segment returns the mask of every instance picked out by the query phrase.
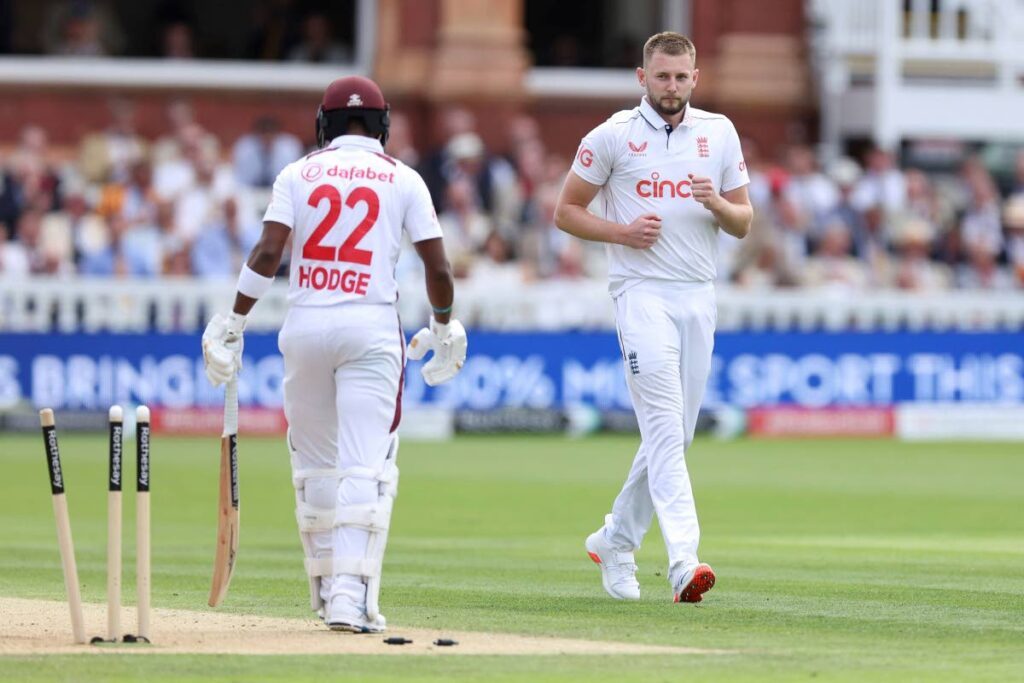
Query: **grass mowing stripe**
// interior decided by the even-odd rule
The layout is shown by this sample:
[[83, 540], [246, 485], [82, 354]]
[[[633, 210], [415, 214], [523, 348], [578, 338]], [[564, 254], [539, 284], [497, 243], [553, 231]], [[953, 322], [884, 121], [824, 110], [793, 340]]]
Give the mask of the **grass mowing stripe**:
[[[610, 676], [623, 681], [677, 680], [694, 675], [717, 680], [788, 680], [813, 676], [828, 680], [1009, 680], [1024, 668], [1021, 648], [1024, 535], [1020, 481], [1024, 481], [1024, 461], [1018, 446], [836, 441], [716, 442], [698, 439], [688, 458], [704, 532], [701, 553], [719, 572], [719, 583], [701, 606], [670, 605], [662, 545], [656, 523], [638, 554], [644, 597], [639, 603], [621, 604], [603, 596], [597, 570], [582, 552], [583, 538], [600, 523], [621, 483], [637, 443], [635, 438], [462, 437], [449, 444], [404, 443], [399, 458], [402, 479], [385, 567], [383, 601], [390, 623], [737, 649], [728, 657], [393, 658], [309, 657], [77, 657], [0, 659], [0, 679], [59, 680], [70, 670], [113, 680], [223, 679], [304, 680], [339, 670], [363, 680], [564, 680]], [[239, 566], [225, 611], [306, 618], [308, 610], [286, 455], [279, 440], [247, 439], [242, 465], [243, 525]], [[200, 608], [205, 599], [213, 550], [216, 465], [210, 440], [154, 438], [154, 603], [159, 607]], [[5, 477], [0, 482], [0, 519], [0, 590], [9, 595], [59, 598], [63, 596], [38, 437], [4, 437]], [[75, 537], [87, 600], [103, 601], [104, 494], [105, 440], [70, 434], [61, 436]], [[126, 496], [126, 521], [133, 502]]]

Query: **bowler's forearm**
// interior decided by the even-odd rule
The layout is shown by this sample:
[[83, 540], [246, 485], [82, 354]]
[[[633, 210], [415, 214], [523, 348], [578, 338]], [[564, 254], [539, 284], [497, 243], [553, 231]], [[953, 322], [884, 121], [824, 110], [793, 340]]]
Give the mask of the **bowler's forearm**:
[[728, 234], [741, 239], [746, 237], [749, 233], [753, 215], [753, 208], [748, 204], [739, 204], [731, 202], [723, 197], [720, 197], [720, 201], [711, 210], [719, 226]]
[[616, 244], [622, 244], [622, 225], [601, 218], [591, 213], [584, 207], [571, 204], [559, 205], [554, 218], [556, 226], [563, 231], [578, 238], [586, 240]]

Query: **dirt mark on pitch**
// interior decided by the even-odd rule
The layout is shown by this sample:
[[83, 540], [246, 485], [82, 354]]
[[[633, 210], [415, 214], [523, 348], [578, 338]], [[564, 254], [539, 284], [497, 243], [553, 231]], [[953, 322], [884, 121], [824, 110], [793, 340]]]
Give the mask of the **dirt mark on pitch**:
[[[0, 597], [0, 655], [137, 653], [142, 654], [166, 654], [181, 653], [247, 655], [379, 654], [384, 655], [450, 655], [661, 654], [726, 654], [726, 651], [678, 647], [502, 634], [412, 628], [390, 625], [385, 635], [357, 635], [331, 632], [316, 620], [258, 617], [207, 611], [154, 609], [152, 617], [152, 645], [77, 645], [73, 643], [67, 606], [64, 602]], [[100, 604], [85, 604], [84, 613], [88, 636], [103, 635], [106, 629], [106, 607]], [[135, 627], [134, 609], [124, 608], [122, 616], [122, 632], [132, 632]], [[404, 645], [388, 645], [383, 642], [384, 636], [402, 636], [414, 642]], [[438, 638], [455, 639], [459, 645], [447, 647], [433, 645]]]

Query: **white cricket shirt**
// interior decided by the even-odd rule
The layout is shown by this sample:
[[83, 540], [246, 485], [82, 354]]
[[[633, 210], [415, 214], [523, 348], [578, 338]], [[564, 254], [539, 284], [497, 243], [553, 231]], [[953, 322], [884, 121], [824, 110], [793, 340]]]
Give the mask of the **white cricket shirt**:
[[583, 180], [603, 187], [594, 202], [605, 219], [626, 225], [644, 213], [655, 213], [662, 218], [661, 236], [654, 246], [645, 250], [608, 243], [610, 292], [615, 297], [640, 280], [655, 279], [691, 282], [713, 281], [716, 276], [718, 226], [712, 213], [691, 197], [689, 175], [709, 177], [719, 193], [747, 185], [749, 181], [736, 130], [727, 117], [687, 106], [683, 121], [673, 130], [660, 116], [644, 97], [637, 108], [618, 112], [588, 134], [579, 147], [572, 169]]
[[384, 154], [379, 140], [357, 135], [344, 135], [336, 138], [326, 147], [288, 165], [278, 176], [274, 184], [271, 202], [264, 216], [264, 221], [276, 221], [293, 229], [288, 301], [291, 305], [326, 306], [349, 302], [374, 303], [393, 303], [398, 298], [398, 288], [394, 273], [401, 246], [403, 228], [414, 242], [441, 237], [442, 233], [426, 185], [418, 173], [401, 162]]

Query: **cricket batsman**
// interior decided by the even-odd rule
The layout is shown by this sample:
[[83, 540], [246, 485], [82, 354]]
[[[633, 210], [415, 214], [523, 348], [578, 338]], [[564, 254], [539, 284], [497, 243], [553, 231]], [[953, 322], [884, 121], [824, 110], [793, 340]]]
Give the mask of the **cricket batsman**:
[[[699, 80], [694, 43], [678, 33], [662, 32], [647, 39], [637, 77], [645, 93], [637, 107], [617, 113], [584, 137], [561, 192], [554, 219], [560, 229], [579, 238], [607, 243], [610, 288], [627, 382], [641, 432], [641, 443], [626, 481], [602, 527], [585, 539], [587, 552], [601, 569], [604, 588], [614, 599], [637, 600], [640, 596], [634, 556], [656, 513], [668, 553], [669, 577], [675, 602], [699, 602], [716, 580], [712, 568], [698, 560], [699, 526], [685, 456], [691, 442], [711, 363], [716, 313], [714, 286], [718, 229], [741, 239], [749, 233], [753, 212], [746, 189], [749, 181], [736, 130], [727, 117], [694, 108], [688, 101]], [[601, 216], [587, 211], [596, 198]]]
[[398, 290], [394, 275], [404, 229], [425, 266], [427, 296], [433, 308], [433, 319], [409, 342], [408, 357], [419, 360], [429, 349], [435, 353], [421, 370], [427, 383], [434, 386], [457, 375], [468, 351], [465, 328], [452, 317], [453, 280], [442, 241], [442, 233], [425, 183], [415, 171], [384, 153], [389, 130], [389, 107], [376, 83], [364, 77], [346, 77], [329, 84], [316, 115], [318, 150], [287, 166], [276, 178], [261, 237], [240, 273], [233, 311], [213, 317], [202, 338], [207, 375], [215, 385], [227, 382], [239, 372], [246, 315], [271, 285], [289, 236], [292, 242], [287, 315], [279, 335], [279, 347], [284, 357], [284, 403], [298, 523], [310, 585], [311, 605], [333, 631], [380, 633], [387, 625], [379, 607], [381, 568], [398, 480], [396, 461], [406, 349], [396, 305]]

